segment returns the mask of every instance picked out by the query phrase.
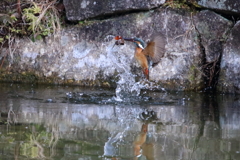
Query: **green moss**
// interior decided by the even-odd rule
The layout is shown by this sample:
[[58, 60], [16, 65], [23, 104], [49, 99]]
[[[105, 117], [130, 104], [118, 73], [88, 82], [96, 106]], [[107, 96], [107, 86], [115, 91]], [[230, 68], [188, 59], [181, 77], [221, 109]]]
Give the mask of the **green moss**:
[[88, 26], [96, 23], [100, 21], [94, 20], [82, 20], [84, 21], [79, 21], [78, 24], [78, 26], [82, 27], [83, 26]]
[[200, 90], [204, 88], [203, 79], [202, 74], [199, 68], [196, 67], [198, 66], [193, 65], [189, 68], [188, 79], [191, 85], [190, 86], [190, 90]]
[[76, 153], [80, 153], [81, 155], [83, 151], [97, 150], [101, 150], [102, 148], [102, 146], [96, 145], [96, 143], [94, 142], [92, 143], [84, 141], [78, 140], [63, 140], [63, 139], [58, 142], [58, 147], [62, 147], [60, 146], [64, 147], [67, 144], [75, 144], [80, 146], [78, 147], [82, 149], [78, 151], [80, 152], [74, 152]]
[[6, 71], [2, 69], [1, 71], [0, 69], [0, 81], [3, 82], [17, 82], [32, 83], [37, 81], [37, 77], [34, 73], [30, 72], [21, 72], [21, 73], [10, 71]]
[[108, 87], [106, 88], [116, 87], [116, 83], [119, 79], [117, 71], [114, 75], [108, 76], [104, 75], [103, 72], [99, 72], [95, 79], [89, 79], [80, 80], [72, 79], [64, 79], [61, 77], [59, 77], [57, 73], [53, 73], [51, 76], [47, 77], [43, 75], [33, 71], [24, 71], [20, 72], [14, 69], [10, 71], [2, 69], [0, 69], [0, 82], [4, 82], [31, 83], [46, 84], [63, 85], [75, 85], [79, 86], [98, 87]]
[[197, 3], [196, 0], [189, 0], [191, 4], [197, 8], [202, 8], [202, 6]]
[[196, 70], [196, 66], [192, 65], [189, 70], [189, 80], [192, 84], [193, 83], [195, 82], [196, 72], [197, 68]]
[[37, 80], [37, 78], [35, 74], [31, 72], [22, 72], [20, 76], [21, 76], [20, 79], [22, 78], [25, 82], [26, 81], [33, 82]]
[[169, 0], [163, 5], [165, 6], [172, 7], [170, 8], [177, 9], [189, 9], [191, 8], [187, 5], [185, 0]]
[[188, 73], [188, 77], [177, 79], [169, 79], [165, 81], [162, 80], [156, 83], [155, 85], [156, 87], [159, 86], [161, 86], [157, 88], [165, 88], [165, 90], [170, 91], [191, 91], [202, 90], [204, 87], [204, 85], [201, 71], [195, 66], [193, 65], [191, 66], [190, 67]]

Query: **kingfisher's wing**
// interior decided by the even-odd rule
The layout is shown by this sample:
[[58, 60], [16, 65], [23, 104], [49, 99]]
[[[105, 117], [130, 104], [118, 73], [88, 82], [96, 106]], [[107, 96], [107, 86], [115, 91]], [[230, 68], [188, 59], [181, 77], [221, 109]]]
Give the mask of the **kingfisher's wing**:
[[160, 35], [157, 36], [155, 36], [150, 42], [149, 41], [146, 47], [143, 51], [143, 52], [145, 55], [150, 57], [153, 63], [153, 65], [158, 63], [163, 56], [164, 56], [165, 50], [165, 40], [164, 36]]

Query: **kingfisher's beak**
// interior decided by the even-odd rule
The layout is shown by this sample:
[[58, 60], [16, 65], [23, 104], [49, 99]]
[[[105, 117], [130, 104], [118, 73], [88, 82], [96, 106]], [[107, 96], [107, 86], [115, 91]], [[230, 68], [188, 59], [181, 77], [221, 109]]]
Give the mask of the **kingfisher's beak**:
[[134, 42], [134, 39], [132, 38], [123, 38], [124, 40]]

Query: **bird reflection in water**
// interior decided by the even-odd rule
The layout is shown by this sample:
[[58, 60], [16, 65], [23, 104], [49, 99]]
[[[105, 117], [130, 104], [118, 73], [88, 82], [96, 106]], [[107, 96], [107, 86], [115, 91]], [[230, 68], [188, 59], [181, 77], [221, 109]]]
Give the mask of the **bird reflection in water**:
[[153, 111], [147, 110], [143, 112], [139, 115], [139, 117], [143, 122], [142, 127], [140, 132], [135, 139], [133, 143], [134, 149], [134, 153], [135, 157], [134, 160], [154, 160], [154, 146], [152, 142], [147, 139], [149, 139], [148, 130], [148, 124], [152, 122], [152, 121], [157, 119], [156, 113]]
[[[154, 146], [153, 141], [152, 143], [148, 134], [148, 124], [157, 119], [156, 112], [147, 110], [141, 113], [140, 112], [139, 118], [143, 123], [141, 129], [141, 130], [137, 135], [133, 143], [134, 155], [134, 156], [133, 160], [155, 160], [154, 155]], [[114, 157], [113, 156], [112, 160], [121, 160], [121, 159]]]
[[138, 160], [142, 158], [143, 157], [144, 159], [144, 156], [148, 157], [150, 157], [146, 155], [150, 154], [144, 150], [147, 149], [149, 150], [148, 147], [152, 147], [148, 144], [148, 145], [145, 144], [147, 136], [148, 128], [148, 124], [142, 124], [141, 132], [139, 133], [133, 143], [134, 149], [134, 153], [135, 157], [134, 160]]

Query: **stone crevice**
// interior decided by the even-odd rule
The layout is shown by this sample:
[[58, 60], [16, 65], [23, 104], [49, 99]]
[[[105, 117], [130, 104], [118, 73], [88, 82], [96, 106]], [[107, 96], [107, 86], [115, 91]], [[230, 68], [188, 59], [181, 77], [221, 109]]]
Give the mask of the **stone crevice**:
[[[201, 66], [200, 70], [203, 77], [204, 78], [205, 90], [214, 90], [218, 82], [218, 79], [220, 71], [220, 67], [222, 55], [222, 47], [219, 51], [219, 55], [215, 60], [208, 62], [207, 59], [206, 49], [204, 46], [201, 34], [200, 33], [196, 27], [195, 26], [196, 31], [198, 36], [197, 35], [197, 40], [199, 47], [200, 54], [202, 55], [201, 58], [200, 62]], [[222, 43], [221, 46], [223, 45]]]

